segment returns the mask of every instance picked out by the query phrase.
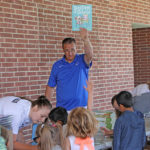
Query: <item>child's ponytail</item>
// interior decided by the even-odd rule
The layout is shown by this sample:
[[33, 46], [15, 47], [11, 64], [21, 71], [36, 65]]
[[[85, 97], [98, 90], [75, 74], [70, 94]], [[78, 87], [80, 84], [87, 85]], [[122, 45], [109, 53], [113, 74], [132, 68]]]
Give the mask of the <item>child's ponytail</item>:
[[[58, 135], [60, 143], [61, 148], [63, 149], [61, 150], [65, 150], [66, 146], [65, 145], [65, 138], [63, 134], [63, 127], [60, 123], [56, 123], [56, 127], [58, 128]], [[57, 140], [57, 139], [56, 138], [56, 140]]]
[[41, 150], [52, 150], [53, 145], [54, 145], [51, 133], [50, 128], [48, 125], [44, 124], [43, 124], [41, 125], [40, 126], [39, 132], [40, 136], [40, 143], [38, 144], [38, 148]]
[[40, 137], [40, 141], [38, 145], [38, 149], [41, 150], [52, 150], [54, 146], [55, 147], [56, 146], [61, 147], [61, 150], [66, 150], [65, 147], [65, 140], [63, 134], [63, 130], [62, 125], [61, 125], [58, 123], [56, 123], [55, 126], [54, 126], [47, 124], [42, 124], [37, 127], [36, 135], [39, 137]]

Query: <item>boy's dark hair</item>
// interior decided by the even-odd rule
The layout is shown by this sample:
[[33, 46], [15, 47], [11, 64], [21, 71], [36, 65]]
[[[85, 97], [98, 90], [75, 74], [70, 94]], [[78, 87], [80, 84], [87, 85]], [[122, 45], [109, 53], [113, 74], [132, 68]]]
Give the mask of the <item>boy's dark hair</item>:
[[66, 109], [62, 107], [57, 107], [53, 109], [52, 109], [49, 115], [49, 119], [55, 122], [60, 121], [62, 122], [62, 125], [64, 125], [68, 122], [67, 121], [68, 114]]
[[68, 37], [70, 38], [65, 38], [62, 42], [62, 47], [64, 47], [64, 43], [65, 44], [68, 43], [66, 44], [76, 43], [75, 39], [73, 38]]
[[122, 104], [124, 107], [128, 108], [133, 106], [132, 97], [131, 93], [127, 91], [121, 91], [120, 93], [116, 95], [116, 100], [118, 105]]
[[38, 108], [45, 107], [49, 107], [51, 110], [52, 106], [51, 103], [49, 101], [46, 97], [42, 95], [43, 96], [38, 97], [38, 99], [34, 101], [32, 101], [32, 107], [36, 106], [37, 104]]
[[113, 105], [115, 100], [116, 100], [116, 96], [118, 95], [114, 95], [111, 100], [111, 104]]
[[[115, 109], [116, 116], [118, 119], [121, 114], [121, 112], [117, 109]], [[115, 99], [116, 100], [117, 95], [114, 95], [111, 100], [112, 107], [114, 104]]]

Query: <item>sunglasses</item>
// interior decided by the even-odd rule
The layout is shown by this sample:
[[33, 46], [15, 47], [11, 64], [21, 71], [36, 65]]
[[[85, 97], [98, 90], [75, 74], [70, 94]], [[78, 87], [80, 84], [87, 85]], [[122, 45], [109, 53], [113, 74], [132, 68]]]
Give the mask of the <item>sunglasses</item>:
[[38, 144], [37, 139], [41, 137], [39, 136], [35, 137], [34, 136], [33, 140], [36, 144], [37, 142]]

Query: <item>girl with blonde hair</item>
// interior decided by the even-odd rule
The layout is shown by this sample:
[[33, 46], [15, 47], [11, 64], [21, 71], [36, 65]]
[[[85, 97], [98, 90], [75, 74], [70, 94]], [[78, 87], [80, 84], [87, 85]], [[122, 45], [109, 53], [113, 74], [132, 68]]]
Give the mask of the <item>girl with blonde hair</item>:
[[38, 149], [41, 150], [66, 150], [65, 147], [65, 143], [64, 145], [65, 141], [63, 136], [62, 125], [60, 123], [56, 123], [54, 127], [54, 125], [46, 124], [44, 124], [38, 125], [36, 132], [36, 135], [37, 137], [33, 139], [38, 143]]
[[94, 150], [94, 139], [93, 137], [96, 133], [98, 129], [98, 122], [93, 114], [93, 113], [86, 109], [81, 107], [79, 107], [72, 110], [68, 117], [67, 127], [67, 131], [66, 148], [68, 150]]

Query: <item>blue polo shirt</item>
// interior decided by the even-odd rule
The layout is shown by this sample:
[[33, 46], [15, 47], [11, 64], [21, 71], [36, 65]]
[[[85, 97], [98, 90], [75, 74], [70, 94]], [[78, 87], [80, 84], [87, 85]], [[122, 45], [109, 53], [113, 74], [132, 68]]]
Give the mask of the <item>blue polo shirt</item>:
[[56, 103], [56, 107], [59, 106], [61, 106], [67, 109], [68, 110], [81, 106], [87, 106], [88, 93], [87, 92], [84, 88], [85, 85], [86, 87], [86, 80], [88, 80], [88, 76], [89, 68], [91, 67], [92, 63], [89, 66], [85, 63], [84, 58], [84, 54], [80, 55], [76, 54], [75, 58], [74, 58], [73, 62], [69, 63], [65, 60], [65, 57], [64, 57], [53, 64], [53, 65], [49, 79], [48, 84], [48, 86], [53, 87], [57, 86], [56, 87], [56, 99], [57, 99]]

